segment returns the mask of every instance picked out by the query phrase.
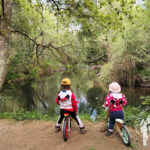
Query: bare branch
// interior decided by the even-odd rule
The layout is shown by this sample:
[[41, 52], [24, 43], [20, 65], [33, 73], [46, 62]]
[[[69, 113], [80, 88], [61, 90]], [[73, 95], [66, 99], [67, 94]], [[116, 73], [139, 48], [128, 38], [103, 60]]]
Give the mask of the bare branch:
[[58, 13], [60, 10], [60, 9], [56, 1], [52, 0], [47, 0], [50, 2], [51, 1], [57, 8]]
[[62, 52], [65, 56], [70, 57], [66, 55], [64, 51], [63, 49], [62, 51], [62, 48], [67, 47], [72, 45], [73, 44], [68, 44], [63, 46], [57, 47], [56, 48], [53, 44], [52, 45], [50, 41], [50, 43], [46, 45], [38, 43], [36, 40], [36, 39], [31, 38], [28, 34], [22, 31], [18, 30], [9, 31], [12, 33], [18, 33], [26, 37], [32, 41], [36, 46], [36, 51], [37, 61], [39, 58], [38, 53], [38, 49], [39, 47], [48, 48], [49, 50], [50, 47], [54, 49], [61, 55], [62, 55]]
[[22, 31], [18, 30], [9, 31], [12, 33], [18, 33], [23, 35], [31, 40], [34, 44], [38, 45], [39, 44], [35, 41], [37, 40], [32, 39], [29, 35]]

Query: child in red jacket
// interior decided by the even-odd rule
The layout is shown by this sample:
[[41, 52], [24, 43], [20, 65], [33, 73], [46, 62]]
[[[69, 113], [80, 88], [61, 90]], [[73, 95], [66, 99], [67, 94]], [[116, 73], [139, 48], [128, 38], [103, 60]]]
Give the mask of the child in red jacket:
[[109, 91], [111, 92], [107, 95], [104, 105], [107, 107], [109, 107], [110, 114], [109, 119], [109, 125], [108, 130], [105, 135], [108, 136], [112, 135], [113, 131], [114, 131], [115, 119], [118, 118], [124, 120], [123, 106], [125, 106], [127, 102], [125, 97], [121, 92], [120, 94], [121, 90], [121, 89], [120, 85], [116, 82], [112, 82], [109, 86]]
[[60, 131], [60, 125], [64, 117], [64, 113], [69, 113], [75, 120], [79, 126], [80, 128], [80, 132], [83, 134], [87, 131], [83, 129], [86, 128], [83, 125], [80, 119], [77, 114], [77, 104], [74, 93], [72, 92], [70, 88], [71, 84], [71, 83], [70, 79], [66, 78], [64, 78], [61, 83], [61, 89], [58, 93], [56, 100], [56, 102], [59, 106], [60, 104], [60, 115], [57, 121], [55, 128], [56, 128], [56, 132]]

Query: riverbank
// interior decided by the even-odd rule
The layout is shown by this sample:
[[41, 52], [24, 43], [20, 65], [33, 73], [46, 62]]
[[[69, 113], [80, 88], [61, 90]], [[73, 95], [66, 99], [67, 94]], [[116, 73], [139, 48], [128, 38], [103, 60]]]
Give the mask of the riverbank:
[[[56, 133], [54, 131], [55, 122], [53, 121], [16, 121], [10, 120], [0, 119], [0, 143], [1, 147], [0, 149], [5, 150], [48, 150], [52, 149], [57, 150], [91, 150], [126, 150], [133, 149], [130, 147], [126, 147], [122, 142], [118, 135], [114, 133], [112, 137], [106, 137], [104, 134], [104, 129], [103, 131], [104, 123], [102, 122], [95, 122], [83, 121], [86, 127], [88, 133], [84, 134], [85, 135], [80, 134], [78, 127], [74, 121], [73, 122], [72, 127], [69, 138], [67, 142], [64, 142], [62, 136], [62, 132]], [[142, 136], [130, 128], [129, 130], [130, 130], [132, 137], [132, 141], [134, 149], [139, 150], [149, 150], [150, 148], [150, 138], [149, 138], [147, 143], [148, 143], [147, 147], [143, 147], [142, 142]]]

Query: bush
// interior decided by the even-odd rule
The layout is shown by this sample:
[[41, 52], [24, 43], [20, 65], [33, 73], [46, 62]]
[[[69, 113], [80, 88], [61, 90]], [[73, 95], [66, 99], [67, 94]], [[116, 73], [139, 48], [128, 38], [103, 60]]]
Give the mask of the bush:
[[142, 97], [139, 98], [143, 100], [142, 104], [145, 105], [150, 106], [150, 96], [145, 96], [147, 97], [142, 96]]

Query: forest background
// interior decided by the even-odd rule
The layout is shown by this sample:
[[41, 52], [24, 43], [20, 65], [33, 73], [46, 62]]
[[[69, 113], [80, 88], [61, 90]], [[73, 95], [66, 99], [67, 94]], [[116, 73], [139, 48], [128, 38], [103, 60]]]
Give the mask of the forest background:
[[148, 0], [138, 2], [134, 0], [1, 0], [0, 6], [0, 88], [1, 89], [4, 83], [9, 83], [14, 81], [38, 78], [41, 75], [53, 72], [53, 70], [61, 70], [65, 69], [70, 70], [73, 72], [77, 71], [88, 66], [99, 65], [101, 69], [99, 73], [101, 81], [108, 83], [112, 81], [118, 81], [122, 86], [135, 87], [144, 85], [149, 87], [150, 81], [150, 18], [150, 1]]

